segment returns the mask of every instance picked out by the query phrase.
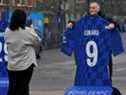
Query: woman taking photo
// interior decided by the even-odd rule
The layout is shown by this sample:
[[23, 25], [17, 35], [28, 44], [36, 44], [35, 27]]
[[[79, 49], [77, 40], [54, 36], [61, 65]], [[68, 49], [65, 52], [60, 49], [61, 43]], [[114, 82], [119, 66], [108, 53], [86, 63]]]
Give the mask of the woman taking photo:
[[5, 34], [5, 41], [7, 45], [8, 55], [8, 64], [7, 66], [9, 78], [9, 84], [8, 95], [29, 95], [29, 85], [33, 72], [33, 68], [37, 65], [35, 53], [35, 48], [38, 48], [39, 46], [39, 42], [37, 34], [33, 31], [35, 30], [29, 28], [25, 26], [26, 24], [26, 14], [23, 10], [17, 9], [13, 12], [10, 24], [8, 28], [6, 29]]

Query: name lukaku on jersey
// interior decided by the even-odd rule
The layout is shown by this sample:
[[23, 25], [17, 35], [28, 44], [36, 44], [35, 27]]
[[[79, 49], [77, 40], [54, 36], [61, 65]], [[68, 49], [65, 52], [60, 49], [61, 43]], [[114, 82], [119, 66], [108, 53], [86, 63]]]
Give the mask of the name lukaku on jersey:
[[99, 36], [99, 30], [95, 29], [97, 30], [92, 29], [94, 30], [84, 30], [84, 36]]

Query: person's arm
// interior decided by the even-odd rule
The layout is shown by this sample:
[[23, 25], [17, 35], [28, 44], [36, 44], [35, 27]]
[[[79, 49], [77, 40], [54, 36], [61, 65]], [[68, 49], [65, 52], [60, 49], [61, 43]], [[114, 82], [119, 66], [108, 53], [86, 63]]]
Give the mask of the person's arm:
[[74, 39], [72, 33], [73, 32], [72, 29], [69, 29], [63, 33], [61, 44], [61, 52], [62, 52], [67, 55], [70, 56], [71, 56], [73, 51], [75, 47], [75, 44]]
[[115, 28], [116, 26], [116, 25], [112, 18], [109, 17], [105, 15], [105, 12], [104, 14], [101, 10], [98, 14], [98, 15], [109, 22], [107, 26], [106, 25], [106, 29], [111, 30]]
[[66, 26], [67, 29], [71, 29], [75, 26], [75, 22], [73, 21], [68, 21], [67, 25]]
[[109, 46], [111, 50], [113, 55], [116, 56], [124, 52], [124, 50], [121, 37], [119, 33], [120, 32], [115, 31], [117, 30], [116, 29], [112, 30], [110, 33], [109, 31], [110, 34], [108, 42], [109, 42]]
[[41, 39], [39, 37], [33, 28], [29, 27], [26, 27], [26, 31], [30, 33], [30, 38], [29, 38], [31, 42], [31, 43], [35, 48], [39, 48], [40, 46]]
[[66, 30], [63, 34], [61, 44], [61, 51], [66, 54], [66, 55], [71, 56], [73, 51], [74, 51], [75, 46], [76, 48], [76, 43], [75, 38], [77, 38], [77, 35], [76, 34], [81, 31], [82, 31], [83, 22], [82, 24], [83, 20], [84, 22], [83, 18], [81, 19], [75, 23], [76, 22], [72, 22], [68, 23], [68, 26]]
[[106, 27], [106, 29], [111, 30], [115, 28], [115, 24], [111, 22], [112, 23], [109, 23]]

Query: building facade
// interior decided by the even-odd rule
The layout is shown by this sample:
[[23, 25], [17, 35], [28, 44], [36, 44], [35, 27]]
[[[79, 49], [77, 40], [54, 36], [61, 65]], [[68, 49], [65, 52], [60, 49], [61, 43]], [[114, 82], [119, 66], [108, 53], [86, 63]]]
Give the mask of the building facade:
[[0, 0], [0, 4], [2, 5], [6, 5], [10, 7], [13, 6], [29, 6], [27, 7], [31, 6], [35, 6], [36, 0]]

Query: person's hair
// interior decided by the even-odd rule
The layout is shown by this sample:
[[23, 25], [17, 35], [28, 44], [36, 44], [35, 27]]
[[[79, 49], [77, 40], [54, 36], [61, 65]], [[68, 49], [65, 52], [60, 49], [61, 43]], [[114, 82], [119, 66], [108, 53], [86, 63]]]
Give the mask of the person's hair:
[[20, 28], [25, 29], [26, 21], [26, 14], [23, 10], [17, 9], [13, 12], [10, 23], [9, 28], [14, 31], [19, 29]]

